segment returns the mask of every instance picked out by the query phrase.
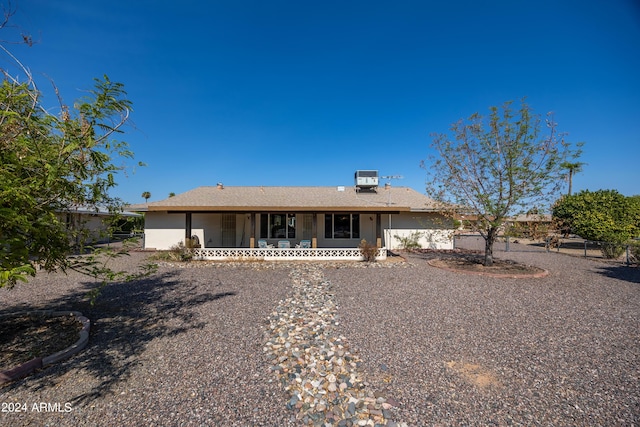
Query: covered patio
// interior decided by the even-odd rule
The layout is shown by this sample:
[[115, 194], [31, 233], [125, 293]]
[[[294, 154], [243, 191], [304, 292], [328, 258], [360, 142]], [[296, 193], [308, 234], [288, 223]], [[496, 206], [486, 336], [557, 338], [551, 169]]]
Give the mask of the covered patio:
[[[307, 212], [285, 213], [272, 211], [257, 213], [253, 212], [219, 213], [222, 235], [227, 222], [227, 233], [237, 234], [242, 229], [240, 243], [228, 236], [219, 240], [205, 239], [206, 235], [199, 237], [205, 230], [193, 230], [193, 212], [185, 212], [185, 242], [190, 242], [194, 259], [201, 260], [255, 260], [278, 261], [301, 260], [362, 260], [363, 256], [359, 248], [360, 242], [364, 240], [378, 248], [377, 260], [386, 259], [386, 248], [382, 247], [381, 213], [377, 212], [369, 214], [369, 227], [361, 226], [360, 211], [355, 213]], [[318, 215], [323, 215], [323, 239], [318, 237]], [[238, 226], [238, 219], [244, 220], [248, 219], [247, 224]], [[308, 242], [310, 247], [302, 247], [301, 242]], [[334, 243], [336, 247], [327, 247], [329, 243]], [[248, 239], [242, 238], [245, 233], [249, 235]], [[353, 245], [349, 247], [341, 247], [346, 244]], [[321, 240], [322, 246], [317, 245]]]

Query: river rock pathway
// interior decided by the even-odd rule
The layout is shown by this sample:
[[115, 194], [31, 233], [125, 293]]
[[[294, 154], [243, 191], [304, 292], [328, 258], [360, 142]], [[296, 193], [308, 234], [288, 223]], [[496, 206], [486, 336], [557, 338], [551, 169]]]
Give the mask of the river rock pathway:
[[324, 276], [321, 267], [313, 265], [300, 265], [293, 269], [290, 274], [294, 294], [280, 303], [270, 315], [264, 351], [272, 363], [271, 368], [290, 397], [287, 407], [295, 412], [295, 418], [304, 425], [330, 427], [373, 426], [406, 427], [405, 423], [394, 421], [394, 407], [392, 399], [388, 399], [371, 390], [363, 375], [360, 358], [349, 348], [348, 338], [337, 334], [334, 327], [338, 325], [338, 309], [332, 291], [332, 284]]

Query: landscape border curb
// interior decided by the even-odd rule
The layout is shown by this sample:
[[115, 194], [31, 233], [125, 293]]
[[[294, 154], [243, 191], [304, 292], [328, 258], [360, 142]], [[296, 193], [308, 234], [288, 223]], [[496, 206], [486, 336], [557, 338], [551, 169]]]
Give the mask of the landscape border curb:
[[0, 372], [0, 384], [4, 384], [24, 377], [37, 370], [70, 357], [76, 354], [86, 347], [89, 338], [90, 324], [90, 320], [84, 316], [81, 312], [75, 311], [34, 310], [36, 311], [24, 311], [1, 315], [0, 318], [7, 318], [19, 315], [34, 315], [54, 317], [73, 315], [77, 321], [81, 323], [82, 327], [80, 331], [78, 340], [73, 344], [67, 348], [45, 357], [37, 357], [14, 368]]
[[506, 274], [492, 273], [471, 271], [462, 269], [458, 269], [437, 265], [431, 262], [434, 261], [438, 261], [438, 259], [434, 259], [432, 260], [428, 260], [427, 264], [435, 268], [438, 268], [447, 271], [461, 273], [465, 274], [482, 276], [496, 278], [511, 278], [515, 279], [536, 278], [540, 278], [545, 277], [549, 275], [549, 271], [545, 269], [538, 267], [534, 267], [543, 270], [539, 273], [523, 274]]

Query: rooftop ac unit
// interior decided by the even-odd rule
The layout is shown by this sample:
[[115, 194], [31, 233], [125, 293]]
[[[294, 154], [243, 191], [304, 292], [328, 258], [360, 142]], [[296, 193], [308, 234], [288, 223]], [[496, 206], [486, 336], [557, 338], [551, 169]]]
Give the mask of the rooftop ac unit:
[[355, 185], [357, 191], [364, 190], [375, 190], [378, 186], [378, 170], [360, 170], [355, 172]]

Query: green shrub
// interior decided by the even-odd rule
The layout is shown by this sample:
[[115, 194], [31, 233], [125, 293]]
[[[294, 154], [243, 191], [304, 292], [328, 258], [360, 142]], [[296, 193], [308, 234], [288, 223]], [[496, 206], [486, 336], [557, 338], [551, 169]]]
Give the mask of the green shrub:
[[575, 195], [564, 196], [556, 202], [553, 208], [553, 217], [556, 224], [560, 224], [564, 232], [574, 233], [585, 239], [620, 244], [625, 243], [640, 234], [640, 198], [636, 196], [632, 197], [626, 197], [614, 190], [601, 190], [593, 192], [585, 190]]
[[369, 243], [364, 239], [362, 239], [359, 245], [359, 248], [365, 262], [376, 262], [376, 255], [378, 251], [377, 246]]
[[601, 243], [601, 251], [604, 257], [608, 259], [616, 259], [620, 257], [626, 250], [626, 246], [621, 244], [615, 243]]

